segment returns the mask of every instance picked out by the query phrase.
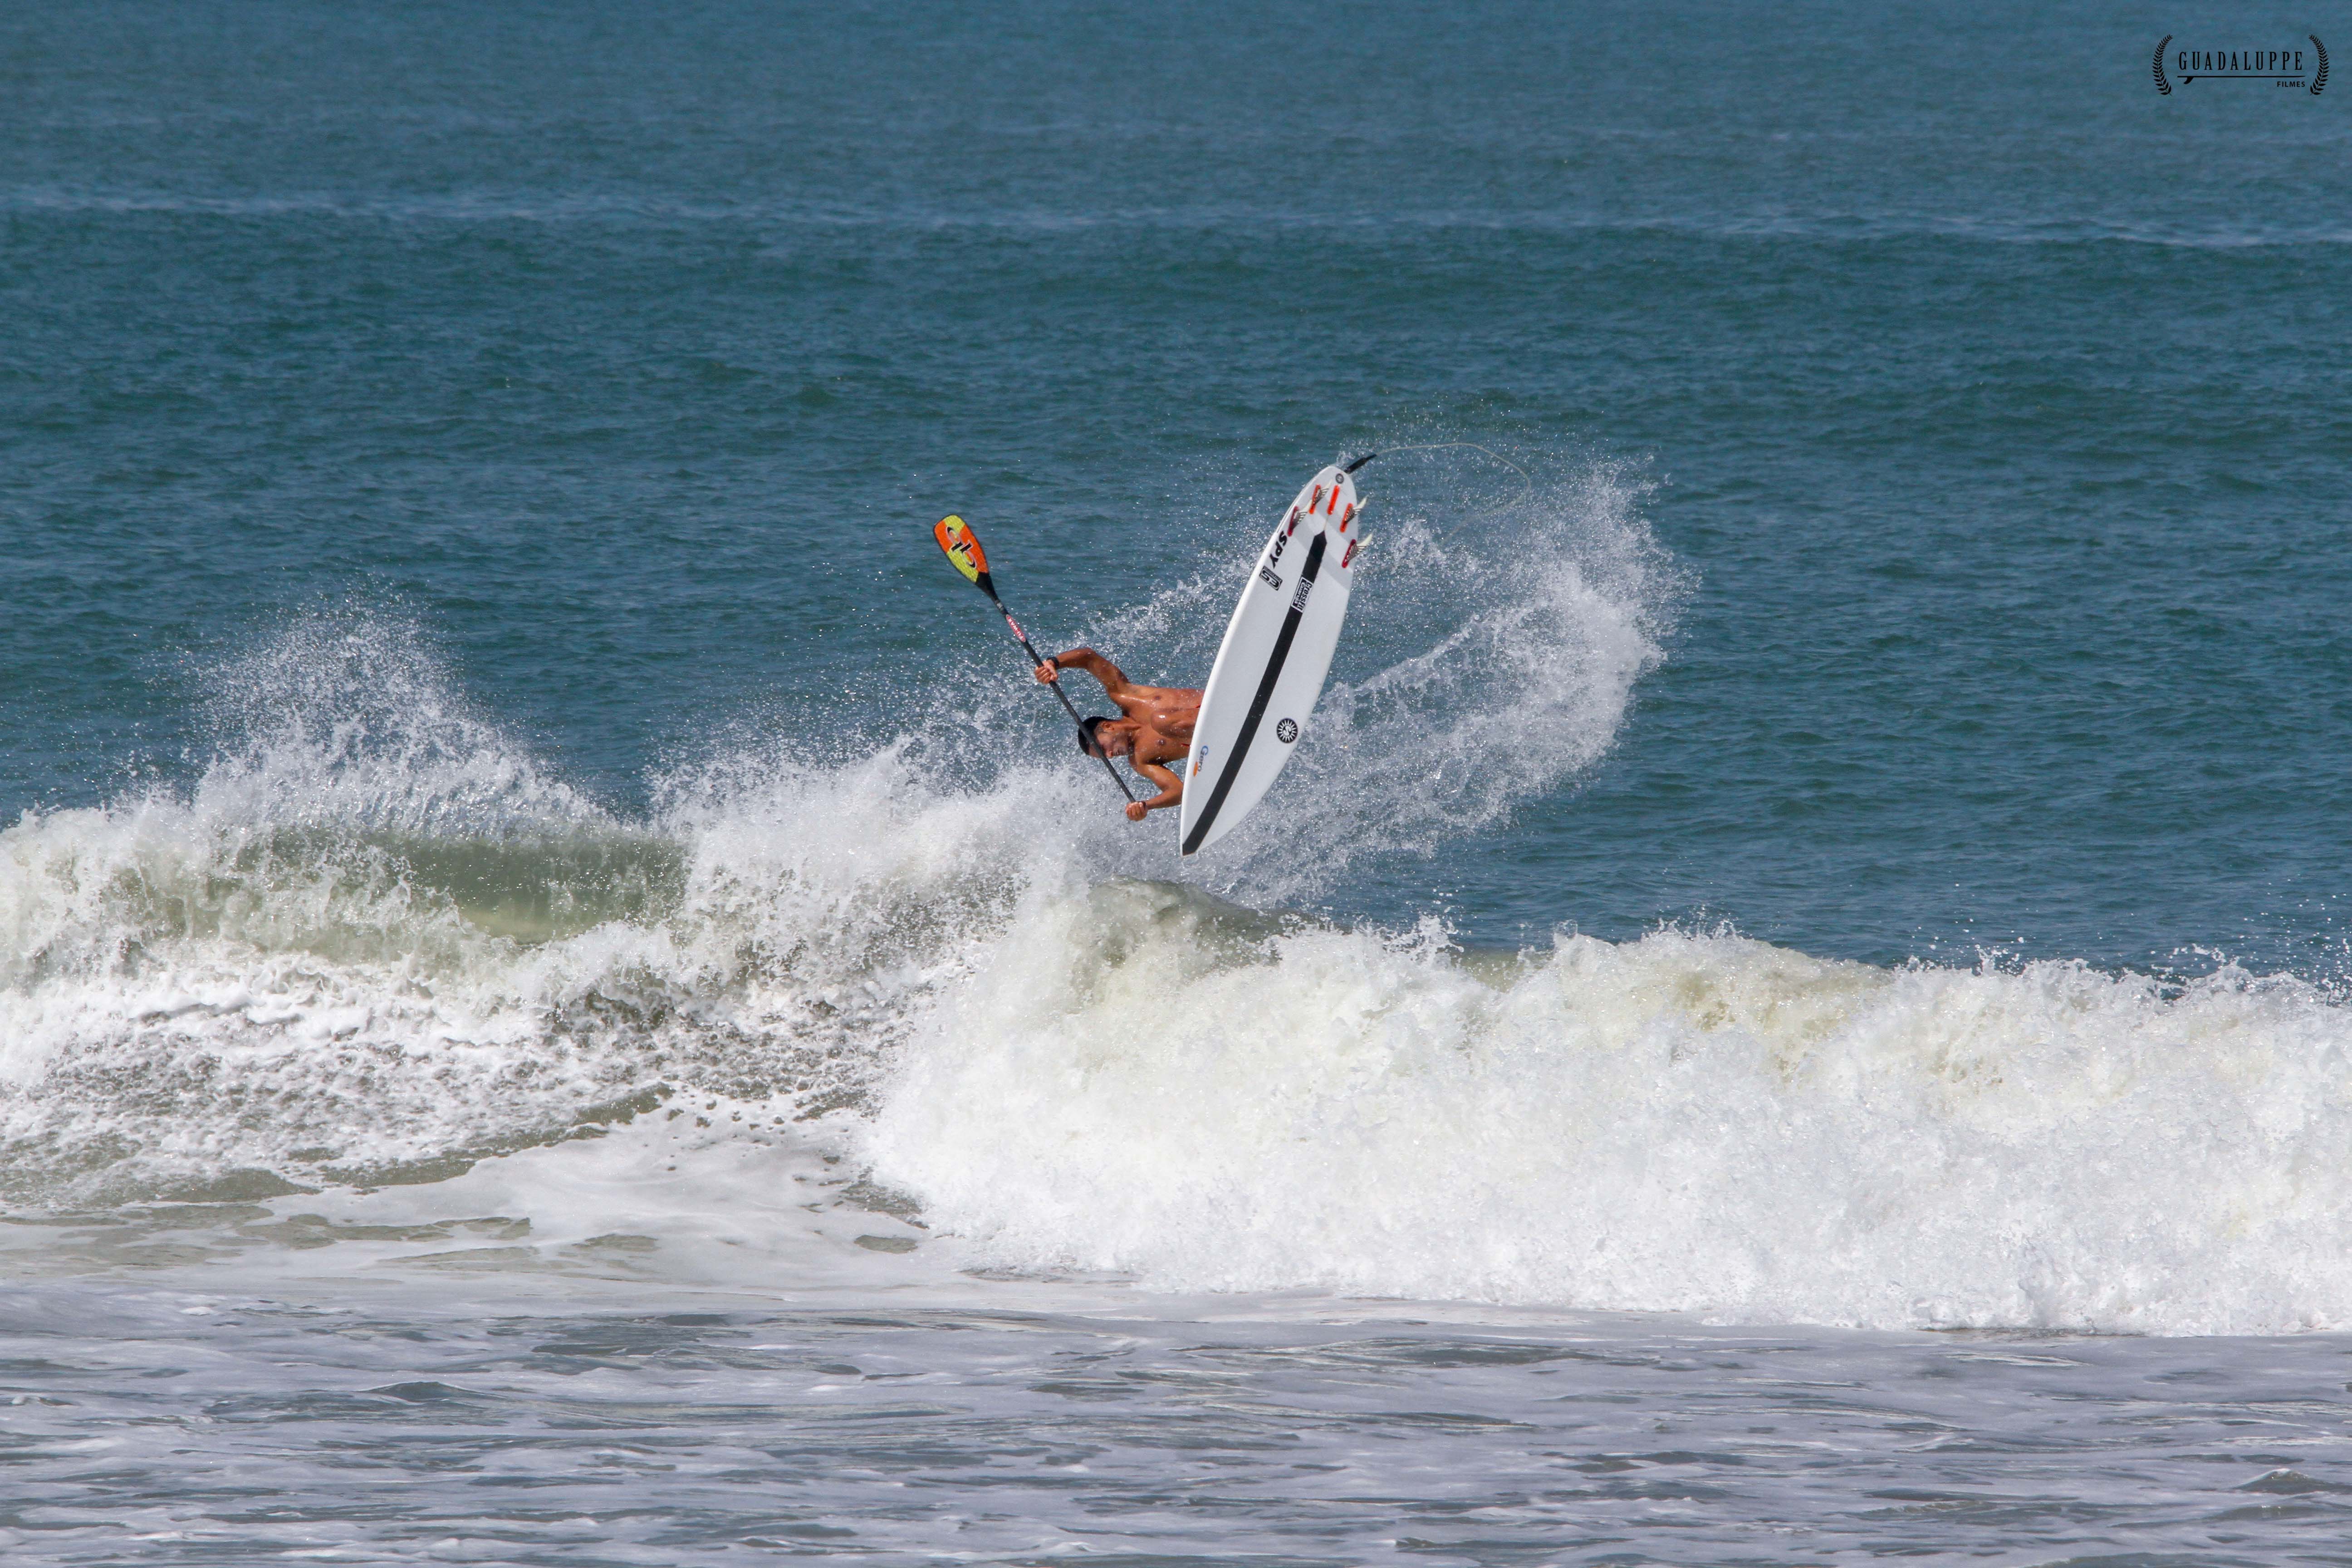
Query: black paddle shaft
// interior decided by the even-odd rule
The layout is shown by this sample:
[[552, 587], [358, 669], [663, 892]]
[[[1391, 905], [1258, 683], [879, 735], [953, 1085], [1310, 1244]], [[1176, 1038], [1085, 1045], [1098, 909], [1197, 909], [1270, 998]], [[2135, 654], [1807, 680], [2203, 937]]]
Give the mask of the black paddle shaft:
[[[1017, 622], [997, 596], [992, 584], [984, 582], [980, 584], [1005, 621], [1009, 629], [1029, 659], [1031, 672], [1047, 661], [1037, 652]], [[1056, 680], [1047, 683], [1075, 723], [1079, 726], [1082, 740], [1085, 736], [1084, 721]], [[1107, 756], [1098, 758], [1124, 796], [1132, 804], [1137, 798]]]

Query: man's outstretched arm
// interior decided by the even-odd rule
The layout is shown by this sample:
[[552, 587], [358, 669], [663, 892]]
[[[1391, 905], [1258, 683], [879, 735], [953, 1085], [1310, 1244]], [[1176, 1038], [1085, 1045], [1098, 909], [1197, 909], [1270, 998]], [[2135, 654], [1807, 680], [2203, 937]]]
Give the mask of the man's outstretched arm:
[[1180, 805], [1184, 787], [1179, 775], [1160, 764], [1150, 763], [1130, 763], [1135, 771], [1160, 786], [1160, 793], [1150, 800], [1129, 804], [1125, 811], [1130, 820], [1141, 822], [1149, 812]]
[[1103, 686], [1106, 693], [1115, 697], [1130, 684], [1118, 668], [1090, 647], [1080, 647], [1050, 658], [1035, 670], [1036, 679], [1042, 682], [1053, 682], [1063, 668], [1076, 669], [1091, 675]]

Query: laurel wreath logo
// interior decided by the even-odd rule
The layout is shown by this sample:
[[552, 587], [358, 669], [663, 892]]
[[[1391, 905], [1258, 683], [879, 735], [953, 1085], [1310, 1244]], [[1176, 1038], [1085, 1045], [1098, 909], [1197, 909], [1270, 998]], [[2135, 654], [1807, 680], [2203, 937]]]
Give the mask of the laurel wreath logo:
[[[2167, 35], [2157, 46], [2152, 58], [2151, 68], [2154, 84], [2159, 94], [2169, 96], [2173, 90], [2173, 86], [2167, 74], [2164, 64], [2164, 55], [2174, 36]], [[2317, 57], [2317, 67], [2308, 89], [2312, 96], [2319, 96], [2326, 85], [2329, 68], [2327, 53], [2322, 41], [2315, 35], [2305, 35], [2313, 45]], [[2195, 79], [2194, 75], [2182, 78], [2184, 85]]]

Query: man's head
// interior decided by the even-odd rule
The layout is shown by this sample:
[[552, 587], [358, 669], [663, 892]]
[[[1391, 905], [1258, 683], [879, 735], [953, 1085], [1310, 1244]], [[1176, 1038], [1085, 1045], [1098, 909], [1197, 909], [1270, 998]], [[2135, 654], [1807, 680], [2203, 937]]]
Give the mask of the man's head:
[[1088, 756], [1098, 758], [1115, 758], [1129, 754], [1134, 747], [1131, 727], [1123, 717], [1097, 716], [1083, 720], [1080, 724], [1080, 749]]

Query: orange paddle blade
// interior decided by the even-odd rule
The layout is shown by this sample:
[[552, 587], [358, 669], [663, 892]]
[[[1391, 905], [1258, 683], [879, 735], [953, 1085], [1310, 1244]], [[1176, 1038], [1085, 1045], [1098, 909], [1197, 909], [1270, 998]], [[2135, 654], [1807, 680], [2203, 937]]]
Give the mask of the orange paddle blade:
[[958, 570], [971, 582], [978, 585], [990, 572], [981, 542], [967, 523], [959, 516], [950, 515], [935, 525], [935, 536], [940, 546]]

